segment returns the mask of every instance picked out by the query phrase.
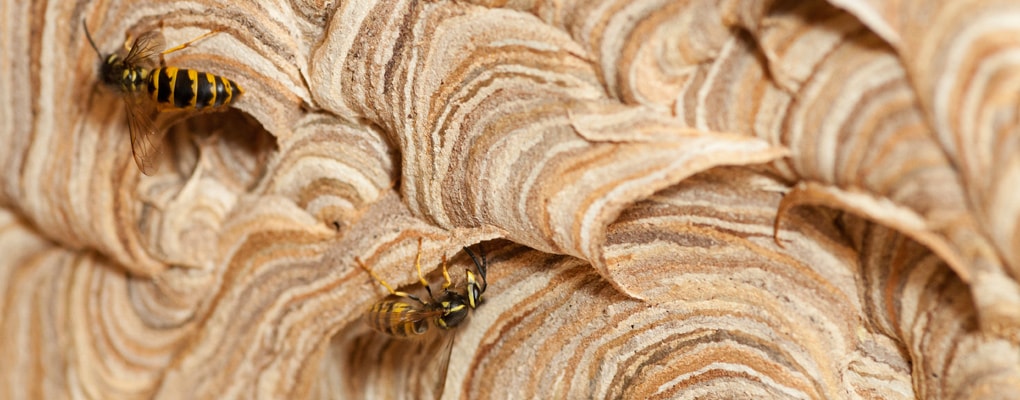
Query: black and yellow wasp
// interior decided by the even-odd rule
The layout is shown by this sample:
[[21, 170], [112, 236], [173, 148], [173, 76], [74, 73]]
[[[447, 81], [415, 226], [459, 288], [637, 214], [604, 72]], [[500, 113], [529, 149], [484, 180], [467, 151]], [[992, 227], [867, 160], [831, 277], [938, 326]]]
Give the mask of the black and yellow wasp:
[[464, 248], [475, 264], [480, 281], [471, 270], [466, 270], [466, 280], [463, 294], [450, 289], [452, 284], [447, 267], [446, 256], [442, 261], [442, 272], [444, 277], [443, 292], [438, 298], [434, 296], [432, 290], [422, 274], [420, 262], [422, 240], [419, 239], [415, 264], [420, 282], [428, 293], [428, 301], [409, 293], [395, 290], [359, 259], [355, 258], [356, 263], [397, 298], [384, 299], [374, 304], [368, 312], [368, 323], [373, 330], [395, 337], [406, 338], [425, 334], [432, 325], [446, 331], [455, 328], [465, 320], [471, 310], [477, 308], [487, 287], [486, 274], [488, 265], [483, 252], [480, 258], [468, 248]]
[[[356, 263], [375, 280], [386, 288], [393, 297], [376, 302], [367, 312], [368, 325], [375, 331], [400, 339], [423, 337], [431, 327], [437, 327], [442, 332], [455, 328], [465, 321], [470, 311], [476, 309], [481, 303], [483, 294], [487, 287], [486, 273], [488, 266], [483, 249], [480, 258], [466, 246], [464, 250], [471, 258], [478, 272], [477, 276], [467, 268], [465, 280], [462, 293], [451, 289], [452, 283], [447, 267], [446, 256], [442, 260], [442, 271], [444, 279], [443, 291], [437, 298], [422, 274], [420, 262], [422, 241], [419, 237], [415, 264], [419, 280], [429, 295], [427, 300], [409, 293], [395, 290], [359, 259], [355, 258]], [[432, 360], [438, 372], [432, 394], [436, 398], [442, 397], [451, 354], [454, 335], [447, 335], [445, 344], [438, 350], [439, 357]]]
[[83, 20], [87, 39], [101, 60], [100, 75], [101, 81], [120, 93], [125, 101], [134, 161], [143, 173], [150, 175], [156, 171], [164, 130], [156, 128], [154, 117], [158, 112], [173, 111], [202, 112], [223, 110], [245, 91], [232, 80], [209, 73], [189, 69], [166, 66], [162, 59], [164, 55], [186, 48], [193, 43], [218, 32], [213, 31], [178, 46], [163, 51], [165, 41], [160, 31], [149, 31], [139, 36], [130, 47], [125, 45], [126, 54], [116, 52], [103, 57]]

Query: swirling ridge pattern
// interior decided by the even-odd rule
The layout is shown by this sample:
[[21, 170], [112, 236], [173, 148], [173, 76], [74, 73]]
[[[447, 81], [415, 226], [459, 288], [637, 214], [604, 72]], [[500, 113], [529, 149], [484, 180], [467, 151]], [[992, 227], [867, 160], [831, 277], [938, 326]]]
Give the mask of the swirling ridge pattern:
[[[901, 1], [551, 1], [435, 0], [239, 2], [231, 0], [19, 3], [0, 8], [0, 177], [0, 355], [1, 398], [805, 398], [1014, 398], [1020, 395], [1020, 286], [1017, 105], [1018, 6], [1007, 0]], [[119, 50], [128, 36], [159, 28], [172, 45], [214, 30], [219, 33], [166, 56], [166, 63], [228, 76], [247, 90], [228, 113], [160, 117], [168, 132], [158, 174], [143, 177], [132, 162], [122, 99], [96, 85], [100, 61], [84, 36], [84, 22], [102, 51]], [[461, 328], [416, 342], [395, 341], [370, 332], [361, 321], [364, 311], [387, 292], [354, 264], [359, 258], [393, 286], [421, 293], [414, 264], [419, 238], [423, 270], [438, 288], [440, 259], [448, 257], [456, 289], [473, 263], [459, 250], [471, 244], [491, 261], [484, 301]]]

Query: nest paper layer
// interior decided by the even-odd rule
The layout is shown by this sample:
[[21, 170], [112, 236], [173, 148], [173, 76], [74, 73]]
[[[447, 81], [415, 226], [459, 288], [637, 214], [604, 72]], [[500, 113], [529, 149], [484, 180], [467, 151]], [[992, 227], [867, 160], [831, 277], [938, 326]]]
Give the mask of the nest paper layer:
[[[574, 398], [1020, 398], [1020, 4], [1014, 1], [700, 1], [365, 1], [359, 2], [115, 1], [94, 3], [14, 2], [0, 9], [0, 164], [0, 354], [0, 398]], [[161, 171], [144, 177], [133, 164], [121, 98], [96, 86], [99, 61], [84, 36], [83, 19], [103, 52], [120, 49], [126, 36], [159, 28], [173, 45], [215, 29], [220, 33], [167, 57], [167, 63], [228, 76], [247, 90], [233, 111], [195, 116], [170, 128]], [[353, 262], [358, 257], [396, 287], [418, 282], [413, 266], [417, 240], [424, 238], [423, 265], [433, 272], [447, 255], [455, 272], [470, 264], [459, 249], [482, 242], [491, 266], [485, 302], [448, 341], [400, 342], [366, 331], [361, 316], [386, 293]]]

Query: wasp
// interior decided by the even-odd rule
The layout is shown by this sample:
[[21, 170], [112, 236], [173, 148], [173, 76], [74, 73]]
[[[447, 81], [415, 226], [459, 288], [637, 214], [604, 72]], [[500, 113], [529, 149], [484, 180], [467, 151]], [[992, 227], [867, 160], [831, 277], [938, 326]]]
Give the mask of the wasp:
[[[428, 294], [427, 300], [409, 293], [395, 290], [359, 259], [355, 258], [356, 263], [374, 279], [388, 290], [393, 297], [379, 301], [372, 306], [367, 313], [368, 325], [375, 331], [400, 339], [420, 337], [429, 331], [430, 327], [437, 327], [442, 331], [448, 331], [460, 325], [467, 317], [470, 311], [476, 309], [480, 304], [487, 285], [486, 273], [488, 266], [483, 248], [480, 257], [465, 246], [464, 251], [470, 256], [476, 268], [477, 276], [469, 269], [465, 270], [466, 280], [463, 285], [463, 292], [451, 290], [452, 284], [445, 255], [442, 260], [442, 270], [444, 281], [441, 293], [437, 299], [422, 273], [420, 262], [422, 241], [419, 237], [415, 264], [420, 282]], [[454, 335], [447, 335], [445, 344], [439, 350], [438, 357], [432, 360], [438, 372], [432, 394], [436, 398], [441, 398], [445, 388], [446, 374], [448, 370]]]
[[420, 262], [422, 241], [419, 237], [415, 264], [420, 282], [424, 287], [428, 295], [428, 301], [409, 293], [395, 290], [359, 259], [355, 258], [356, 263], [397, 298], [393, 299], [385, 299], [374, 304], [368, 312], [368, 323], [374, 331], [401, 338], [413, 337], [425, 334], [432, 325], [446, 331], [455, 328], [465, 320], [470, 310], [474, 310], [481, 302], [481, 297], [487, 287], [486, 275], [487, 265], [483, 252], [481, 257], [476, 256], [468, 247], [463, 247], [474, 263], [478, 273], [477, 277], [472, 271], [466, 269], [466, 280], [463, 294], [451, 289], [452, 283], [447, 267], [447, 261], [444, 254], [442, 261], [442, 271], [444, 278], [442, 293], [438, 298], [434, 296], [432, 290], [422, 274]]
[[104, 57], [91, 36], [84, 19], [83, 24], [88, 41], [101, 60], [100, 78], [103, 83], [117, 91], [125, 101], [134, 162], [145, 175], [152, 175], [158, 168], [156, 162], [159, 157], [164, 131], [156, 129], [154, 119], [158, 112], [173, 111], [204, 112], [225, 110], [238, 96], [244, 93], [243, 89], [232, 80], [210, 73], [164, 65], [163, 56], [182, 49], [217, 32], [213, 31], [175, 47], [164, 50], [165, 42], [161, 32], [153, 30], [140, 35], [129, 47], [125, 45], [126, 54], [115, 52]]

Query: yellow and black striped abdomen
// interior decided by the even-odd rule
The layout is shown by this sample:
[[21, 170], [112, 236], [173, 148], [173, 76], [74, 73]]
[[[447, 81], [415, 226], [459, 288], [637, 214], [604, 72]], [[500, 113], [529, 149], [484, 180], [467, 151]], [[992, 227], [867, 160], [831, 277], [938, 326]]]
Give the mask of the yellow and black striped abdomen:
[[226, 78], [209, 73], [173, 67], [163, 67], [152, 70], [148, 77], [148, 91], [160, 110], [173, 109], [192, 109], [204, 111], [227, 107], [243, 90], [234, 82]]
[[426, 332], [428, 328], [427, 315], [421, 309], [402, 301], [382, 301], [373, 305], [368, 315], [370, 327], [379, 332], [399, 337], [407, 337], [420, 335]]

